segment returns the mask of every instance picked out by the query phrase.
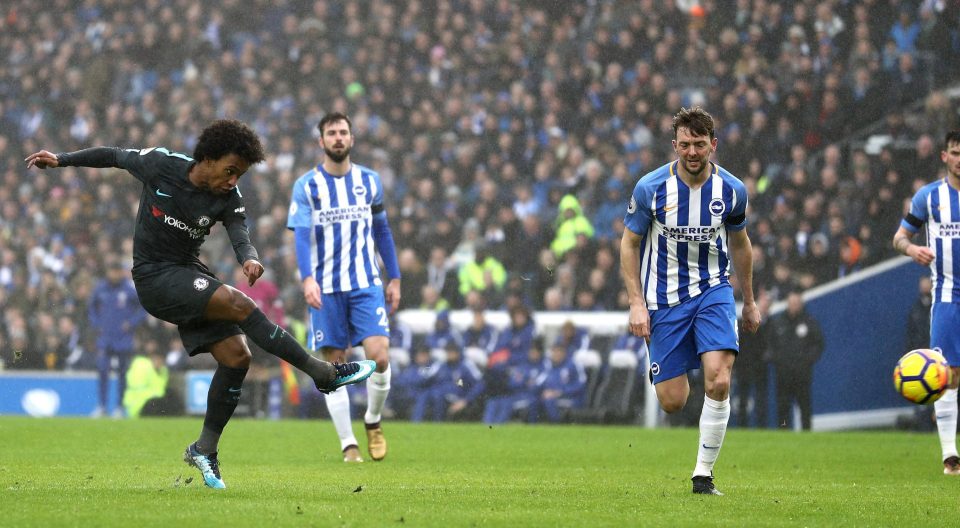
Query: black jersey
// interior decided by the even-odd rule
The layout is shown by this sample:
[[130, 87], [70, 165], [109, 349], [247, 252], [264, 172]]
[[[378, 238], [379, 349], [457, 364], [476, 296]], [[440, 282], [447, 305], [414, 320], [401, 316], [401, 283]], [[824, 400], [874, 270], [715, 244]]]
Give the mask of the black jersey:
[[134, 236], [134, 275], [147, 275], [165, 264], [198, 264], [206, 268], [199, 259], [200, 247], [216, 222], [224, 223], [239, 263], [257, 258], [257, 252], [251, 243], [245, 221], [245, 209], [242, 197], [238, 188], [226, 194], [216, 194], [196, 188], [188, 179], [189, 170], [196, 163], [191, 157], [162, 148], [128, 149], [98, 147], [65, 154], [57, 154], [60, 166], [115, 167], [125, 169], [143, 183]]

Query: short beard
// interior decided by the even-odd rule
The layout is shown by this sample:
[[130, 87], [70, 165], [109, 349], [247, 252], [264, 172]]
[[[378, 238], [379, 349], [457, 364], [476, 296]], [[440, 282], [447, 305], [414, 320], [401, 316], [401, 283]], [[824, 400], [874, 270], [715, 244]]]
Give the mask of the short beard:
[[336, 163], [341, 163], [349, 157], [351, 149], [346, 147], [341, 155], [326, 148], [324, 148], [325, 155], [332, 161]]
[[708, 165], [701, 160], [700, 163], [700, 170], [695, 172], [690, 169], [686, 161], [682, 162], [685, 170], [692, 176], [697, 176], [701, 175]]

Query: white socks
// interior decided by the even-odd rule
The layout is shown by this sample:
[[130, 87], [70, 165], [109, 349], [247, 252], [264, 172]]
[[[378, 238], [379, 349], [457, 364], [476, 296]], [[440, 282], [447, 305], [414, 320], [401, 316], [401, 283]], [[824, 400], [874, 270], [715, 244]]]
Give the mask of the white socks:
[[942, 397], [934, 403], [935, 412], [942, 452], [942, 459], [958, 455], [956, 444], [956, 435], [958, 416], [958, 389], [947, 389]]
[[704, 404], [699, 423], [700, 433], [697, 462], [692, 476], [710, 476], [724, 438], [730, 414], [729, 397], [722, 401], [716, 401], [705, 395]]
[[331, 392], [325, 396], [326, 405], [341, 443], [341, 450], [351, 445], [358, 445], [352, 429], [350, 412], [351, 410], [349, 397], [346, 386], [343, 386]]
[[[352, 429], [351, 418], [351, 407], [347, 387], [341, 387], [325, 396], [326, 405], [339, 438], [342, 450], [351, 445], [359, 445]], [[368, 406], [364, 419], [365, 423], [376, 423], [380, 421], [383, 408], [390, 389], [391, 371], [389, 366], [384, 373], [375, 372], [367, 379]]]
[[391, 386], [391, 370], [388, 364], [387, 368], [383, 373], [375, 372], [367, 379], [368, 405], [364, 418], [365, 423], [370, 424], [374, 424], [380, 421], [383, 408]]

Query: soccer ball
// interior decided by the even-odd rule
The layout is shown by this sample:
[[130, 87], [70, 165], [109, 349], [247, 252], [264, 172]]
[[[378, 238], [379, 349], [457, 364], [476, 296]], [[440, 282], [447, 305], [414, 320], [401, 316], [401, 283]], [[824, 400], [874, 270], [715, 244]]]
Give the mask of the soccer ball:
[[917, 349], [909, 352], [899, 359], [896, 365], [893, 376], [895, 389], [906, 399], [917, 404], [928, 404], [934, 402], [940, 398], [948, 387], [951, 380], [951, 370], [946, 360], [939, 351], [927, 349]]

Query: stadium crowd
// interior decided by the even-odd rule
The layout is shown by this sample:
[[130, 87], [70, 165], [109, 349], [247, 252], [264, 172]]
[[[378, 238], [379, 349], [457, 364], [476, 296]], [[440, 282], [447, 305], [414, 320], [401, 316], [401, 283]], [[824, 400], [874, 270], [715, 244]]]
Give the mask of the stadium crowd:
[[[351, 114], [358, 143], [352, 158], [382, 174], [403, 276], [403, 307], [433, 309], [627, 310], [617, 268], [624, 207], [637, 178], [673, 157], [671, 117], [681, 106], [703, 105], [718, 122], [718, 162], [745, 181], [750, 192], [755, 289], [772, 300], [784, 299], [790, 289], [812, 287], [895, 255], [888, 243], [912, 189], [938, 175], [941, 137], [959, 122], [944, 88], [957, 79], [960, 63], [960, 2], [891, 0], [588, 1], [420, 0], [366, 2], [237, 0], [198, 3], [185, 0], [36, 1], [12, 0], [0, 6], [0, 349], [5, 368], [93, 368], [97, 341], [88, 321], [89, 296], [98, 278], [106, 276], [110, 255], [128, 257], [140, 184], [120, 171], [77, 169], [26, 172], [21, 159], [40, 148], [67, 151], [97, 145], [139, 148], [157, 146], [190, 154], [199, 131], [214, 118], [229, 117], [249, 122], [265, 141], [269, 159], [242, 179], [251, 234], [276, 291], [262, 297], [293, 320], [305, 313], [291, 240], [285, 228], [291, 183], [321, 159], [315, 127], [323, 112], [335, 110]], [[142, 349], [171, 350], [171, 365], [184, 365], [171, 329], [150, 319], [137, 335]], [[221, 229], [201, 256], [222, 277], [232, 277], [236, 267]], [[850, 138], [865, 138], [865, 130], [892, 139], [875, 150], [862, 148]]]

